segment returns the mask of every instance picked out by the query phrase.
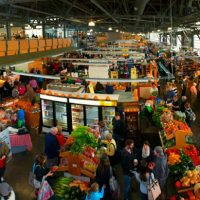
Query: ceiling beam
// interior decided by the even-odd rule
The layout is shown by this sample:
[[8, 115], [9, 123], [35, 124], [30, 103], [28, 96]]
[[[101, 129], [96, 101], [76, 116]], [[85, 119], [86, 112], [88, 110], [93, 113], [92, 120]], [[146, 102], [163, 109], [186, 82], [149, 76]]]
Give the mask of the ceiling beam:
[[22, 16], [16, 15], [14, 15], [10, 13], [4, 13], [0, 12], [0, 16], [11, 17], [18, 18], [22, 18]]
[[[33, 4], [36, 0], [4, 0], [0, 0], [0, 3], [3, 4], [12, 4], [25, 3], [29, 3], [33, 2]], [[48, 1], [46, 0], [37, 0], [38, 3], [38, 1]]]
[[60, 1], [73, 7], [80, 10], [81, 11], [90, 15], [92, 14], [92, 13], [84, 8], [83, 9], [83, 5], [80, 6], [79, 4], [79, 6], [74, 4], [75, 3], [72, 3], [66, 0], [60, 0]]
[[117, 23], [119, 23], [119, 21], [115, 18], [106, 10], [95, 0], [89, 0], [101, 10], [114, 21]]

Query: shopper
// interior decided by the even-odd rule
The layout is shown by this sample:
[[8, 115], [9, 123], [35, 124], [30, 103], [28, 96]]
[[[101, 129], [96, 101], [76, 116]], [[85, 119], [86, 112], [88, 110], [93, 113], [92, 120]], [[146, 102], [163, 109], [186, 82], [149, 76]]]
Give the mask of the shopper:
[[58, 164], [59, 150], [60, 149], [59, 144], [57, 140], [56, 135], [58, 132], [57, 128], [56, 127], [52, 127], [54, 128], [51, 128], [50, 133], [47, 133], [45, 137], [45, 153], [47, 156], [47, 165], [49, 168], [53, 166]]
[[19, 98], [18, 84], [18, 81], [15, 81], [14, 84], [14, 88], [12, 90], [12, 97], [15, 98]]
[[95, 86], [95, 93], [104, 93], [105, 88], [104, 88], [103, 84], [102, 84], [99, 82], [97, 82]]
[[141, 159], [147, 162], [153, 161], [152, 160], [152, 153], [150, 145], [150, 144], [147, 140], [143, 142], [142, 150], [141, 155]]
[[24, 94], [24, 98], [28, 100], [33, 104], [35, 103], [35, 99], [36, 95], [33, 89], [29, 83], [26, 85], [26, 93]]
[[139, 173], [135, 172], [134, 172], [136, 180], [139, 182], [140, 188], [140, 194], [141, 200], [148, 200], [148, 185], [150, 181], [150, 179], [154, 179], [154, 174], [149, 172], [148, 166], [146, 162], [144, 160], [141, 164], [139, 171]]
[[7, 97], [11, 96], [12, 92], [11, 94], [12, 88], [12, 84], [11, 86], [10, 81], [8, 77], [7, 78], [6, 76], [5, 81], [3, 85], [3, 97]]
[[41, 186], [42, 181], [46, 178], [53, 175], [53, 173], [49, 171], [49, 168], [47, 168], [46, 163], [47, 159], [46, 155], [42, 154], [39, 154], [36, 158], [36, 159], [33, 165], [32, 170], [35, 175], [34, 184], [36, 190], [36, 194], [37, 192]]
[[113, 137], [115, 140], [117, 144], [117, 147], [121, 149], [122, 149], [124, 141], [125, 135], [125, 127], [124, 122], [121, 118], [120, 114], [118, 113], [116, 113], [114, 118], [113, 119], [112, 123], [113, 125]]
[[110, 200], [111, 198], [111, 193], [109, 184], [109, 180], [111, 177], [111, 173], [110, 173], [112, 169], [110, 165], [109, 159], [107, 155], [105, 154], [104, 154], [100, 157], [100, 161], [96, 171], [96, 180], [100, 187], [101, 188], [104, 184], [106, 187], [104, 193], [104, 197], [101, 199], [106, 200]]
[[30, 81], [29, 82], [29, 83], [33, 89], [35, 91], [38, 87], [38, 85], [36, 79], [32, 77]]
[[185, 76], [182, 81], [181, 87], [182, 89], [182, 96], [186, 96], [187, 82], [187, 76]]
[[108, 157], [109, 155], [109, 158], [111, 165], [112, 166], [118, 163], [118, 159], [116, 155], [117, 150], [117, 146], [115, 141], [112, 137], [112, 134], [111, 133], [107, 133], [105, 136], [105, 140], [102, 140], [102, 144], [103, 143], [107, 146], [105, 147], [104, 148], [104, 152]]
[[180, 111], [180, 102], [178, 98], [178, 96], [174, 96], [172, 102], [172, 110], [175, 111]]
[[189, 127], [191, 127], [192, 123], [196, 120], [196, 116], [192, 109], [190, 105], [191, 104], [187, 102], [186, 104], [185, 102], [185, 111], [186, 119], [185, 120]]
[[181, 99], [180, 110], [181, 112], [185, 112], [185, 105], [187, 102], [187, 97], [186, 96], [182, 96]]
[[20, 95], [24, 95], [26, 91], [26, 86], [25, 88], [24, 82], [23, 84], [20, 80], [18, 87], [19, 96]]
[[101, 121], [97, 124], [99, 125], [99, 130], [101, 139], [104, 140], [105, 138], [106, 133], [109, 133], [108, 128], [106, 125], [107, 124], [103, 121]]
[[[3, 179], [4, 175], [6, 167], [6, 155], [4, 154], [2, 154], [0, 158], [0, 181], [1, 183], [4, 179], [4, 177]], [[0, 147], [1, 149], [1, 145]]]
[[157, 88], [155, 83], [153, 81], [152, 86], [150, 90], [150, 99], [155, 100], [153, 99], [157, 98], [158, 94], [158, 88]]
[[55, 128], [57, 128], [57, 132], [56, 137], [59, 144], [61, 148], [63, 147], [66, 141], [66, 140], [62, 132], [62, 127], [58, 126]]
[[154, 160], [155, 166], [153, 170], [155, 177], [158, 181], [162, 192], [162, 199], [165, 199], [165, 189], [166, 181], [168, 177], [169, 171], [167, 161], [167, 157], [164, 152], [161, 146], [156, 146], [154, 149]]
[[192, 108], [193, 108], [195, 101], [196, 103], [197, 95], [197, 88], [196, 87], [197, 85], [194, 81], [192, 85], [190, 88], [190, 103]]
[[167, 103], [172, 103], [173, 98], [175, 95], [175, 93], [172, 87], [172, 84], [169, 84], [168, 90], [166, 94], [166, 99]]
[[98, 183], [94, 182], [96, 183], [93, 183], [87, 193], [86, 199], [84, 200], [101, 200], [99, 199], [103, 198], [104, 194], [104, 190], [106, 186], [104, 186], [106, 185], [102, 186], [100, 193], [99, 191], [99, 187]]
[[134, 169], [134, 159], [136, 159], [137, 158], [134, 152], [133, 151], [134, 145], [134, 141], [130, 139], [127, 139], [125, 142], [125, 148], [122, 150], [121, 155], [121, 165], [123, 170], [124, 182], [124, 199], [127, 200], [129, 199], [129, 193], [131, 186], [131, 179], [132, 175], [131, 170]]

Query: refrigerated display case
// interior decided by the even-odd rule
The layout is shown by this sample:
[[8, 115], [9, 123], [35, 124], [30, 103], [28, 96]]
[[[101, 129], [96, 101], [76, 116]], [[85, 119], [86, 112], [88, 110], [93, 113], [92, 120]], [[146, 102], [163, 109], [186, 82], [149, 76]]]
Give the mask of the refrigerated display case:
[[84, 110], [83, 105], [81, 105], [71, 104], [72, 120], [72, 129], [74, 129], [79, 125], [84, 125]]
[[107, 122], [109, 128], [113, 127], [112, 126], [112, 122], [113, 118], [115, 115], [115, 107], [102, 107], [102, 120], [106, 122]]
[[51, 101], [42, 99], [41, 101], [42, 113], [42, 123], [44, 126], [51, 127], [54, 125], [53, 109], [53, 102]]
[[69, 129], [68, 128], [67, 121], [68, 123], [67, 114], [67, 105], [64, 103], [59, 102], [55, 102], [55, 112], [56, 126], [60, 126], [65, 130]]
[[94, 126], [95, 122], [99, 120], [99, 111], [97, 106], [87, 106], [85, 107], [86, 111], [86, 125], [89, 126]]

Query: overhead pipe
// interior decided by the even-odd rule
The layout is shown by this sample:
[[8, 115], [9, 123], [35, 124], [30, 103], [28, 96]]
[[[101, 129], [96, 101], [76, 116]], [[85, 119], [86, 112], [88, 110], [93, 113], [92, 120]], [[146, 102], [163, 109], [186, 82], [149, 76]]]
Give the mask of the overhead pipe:
[[95, 0], [90, 0], [92, 4], [93, 3], [95, 5], [101, 10], [108, 16], [112, 19], [117, 23], [119, 23], [119, 21], [115, 18], [107, 11]]

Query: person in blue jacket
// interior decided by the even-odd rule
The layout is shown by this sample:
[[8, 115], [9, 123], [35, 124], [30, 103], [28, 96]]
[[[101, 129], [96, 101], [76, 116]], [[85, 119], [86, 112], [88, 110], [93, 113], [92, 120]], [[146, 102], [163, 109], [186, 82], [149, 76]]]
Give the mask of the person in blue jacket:
[[101, 200], [99, 199], [103, 198], [104, 194], [104, 190], [105, 186], [106, 185], [102, 186], [101, 191], [99, 191], [99, 187], [98, 183], [94, 182], [96, 183], [93, 183], [88, 191], [87, 195], [85, 200]]
[[57, 128], [56, 127], [52, 127], [54, 128], [51, 128], [50, 133], [47, 133], [45, 137], [45, 153], [47, 156], [47, 165], [49, 168], [53, 166], [58, 165], [58, 160], [60, 147], [56, 137], [56, 135], [58, 132]]

